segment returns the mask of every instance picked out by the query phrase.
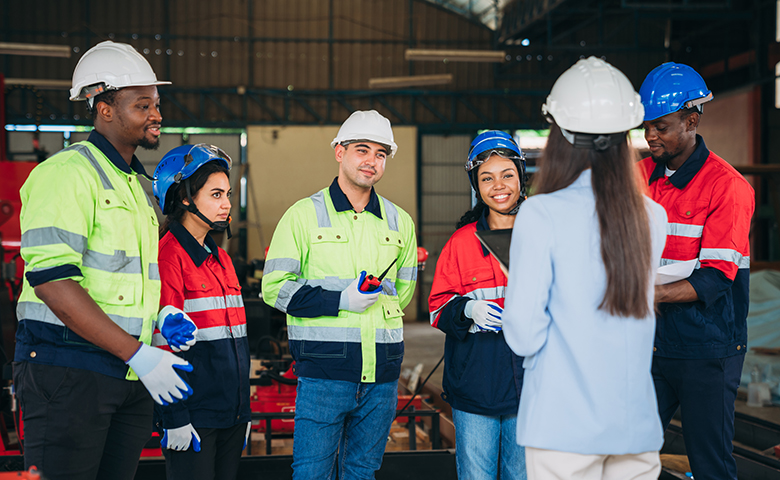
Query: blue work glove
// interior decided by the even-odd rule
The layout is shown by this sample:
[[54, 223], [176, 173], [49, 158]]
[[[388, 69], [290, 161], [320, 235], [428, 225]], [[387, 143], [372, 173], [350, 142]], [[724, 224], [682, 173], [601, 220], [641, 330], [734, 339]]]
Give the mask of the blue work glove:
[[246, 449], [251, 430], [252, 422], [248, 422], [245, 435], [245, 438], [242, 450]]
[[362, 313], [377, 301], [382, 290], [381, 288], [377, 288], [374, 292], [362, 292], [359, 288], [365, 279], [366, 275], [366, 271], [362, 271], [359, 277], [352, 282], [346, 289], [341, 292], [339, 307], [340, 310], [345, 310], [357, 313]]
[[194, 390], [175, 372], [174, 368], [189, 372], [194, 368], [187, 361], [169, 352], [142, 343], [141, 346], [131, 358], [126, 362], [133, 370], [147, 389], [156, 403], [166, 405], [188, 398]]
[[172, 429], [165, 429], [160, 443], [162, 448], [178, 451], [185, 451], [192, 445], [195, 452], [201, 452], [201, 439], [191, 423], [184, 426]]
[[475, 322], [469, 330], [470, 333], [491, 331], [496, 333], [502, 330], [502, 314], [503, 310], [497, 303], [483, 300], [469, 300], [464, 309], [464, 315]]
[[195, 324], [185, 312], [175, 307], [169, 305], [162, 308], [158, 315], [157, 324], [158, 328], [170, 347], [174, 352], [187, 351], [190, 347], [196, 343], [197, 328]]

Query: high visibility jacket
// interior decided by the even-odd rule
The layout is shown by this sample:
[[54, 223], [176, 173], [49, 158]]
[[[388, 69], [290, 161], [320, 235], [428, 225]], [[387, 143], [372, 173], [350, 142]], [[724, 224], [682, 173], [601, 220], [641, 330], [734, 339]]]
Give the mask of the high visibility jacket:
[[[225, 428], [250, 421], [250, 390], [249, 381], [250, 355], [247, 337], [245, 312], [239, 282], [229, 255], [207, 235], [205, 241], [211, 252], [207, 252], [181, 224], [173, 222], [160, 243], [161, 306], [170, 305], [185, 311], [198, 327], [196, 342], [189, 350], [175, 354], [185, 359], [193, 366], [193, 372], [179, 372], [195, 392], [187, 399], [170, 405], [156, 407], [156, 416], [163, 429], [177, 428], [190, 423], [197, 428]], [[153, 344], [167, 346], [167, 342], [156, 329]]]
[[471, 413], [491, 416], [517, 414], [523, 381], [523, 358], [514, 354], [506, 343], [503, 332], [487, 332], [471, 333], [474, 322], [463, 315], [466, 303], [470, 300], [485, 300], [495, 302], [503, 308], [507, 279], [496, 260], [482, 246], [474, 233], [478, 230], [490, 230], [484, 215], [476, 222], [468, 224], [457, 230], [448, 240], [436, 262], [436, 270], [429, 300], [430, 320], [432, 325], [446, 333], [442, 398], [454, 408]]
[[747, 337], [746, 319], [748, 308], [749, 272], [749, 231], [755, 204], [754, 191], [745, 178], [723, 159], [708, 150], [702, 138], [697, 135], [697, 149], [671, 177], [665, 177], [665, 164], [655, 164], [650, 157], [639, 162], [640, 171], [647, 183], [649, 196], [665, 208], [668, 218], [666, 245], [662, 255], [661, 265], [697, 259], [697, 267], [688, 280], [696, 291], [699, 300], [686, 303], [660, 303], [654, 350], [657, 356], [676, 358], [721, 358], [745, 353]]
[[[157, 236], [158, 222], [150, 201], [139, 182], [137, 172], [113, 161], [90, 141], [77, 143], [57, 153], [34, 169], [20, 191], [22, 203], [21, 218], [22, 243], [21, 254], [25, 262], [25, 279], [17, 310], [18, 323], [15, 360], [85, 369], [120, 378], [137, 379], [122, 360], [93, 345], [66, 327], [35, 294], [34, 287], [47, 281], [69, 279], [77, 281], [108, 316], [126, 332], [145, 343], [151, 343], [153, 323], [159, 308], [160, 283], [157, 261]], [[89, 139], [109, 145], [105, 138], [94, 131]], [[136, 158], [133, 165], [143, 172]], [[111, 153], [118, 158], [115, 148]]]
[[[293, 205], [284, 215], [275, 230], [266, 261], [262, 283], [264, 301], [287, 314], [288, 334], [291, 353], [296, 361], [295, 372], [297, 376], [369, 383], [384, 383], [398, 380], [404, 350], [403, 339], [402, 310], [411, 300], [416, 282], [417, 264], [417, 249], [414, 225], [409, 215], [394, 204], [372, 192], [372, 199], [365, 211], [356, 214], [335, 180], [332, 185]], [[394, 260], [398, 260], [388, 272], [382, 283], [382, 291], [377, 302], [361, 314], [338, 309], [340, 294], [364, 270], [378, 277]]]

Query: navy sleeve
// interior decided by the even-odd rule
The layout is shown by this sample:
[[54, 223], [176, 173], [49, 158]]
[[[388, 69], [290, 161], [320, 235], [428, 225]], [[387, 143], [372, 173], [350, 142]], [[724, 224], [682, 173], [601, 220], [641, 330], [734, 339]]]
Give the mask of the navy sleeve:
[[700, 301], [704, 303], [706, 308], [710, 307], [719, 297], [727, 292], [731, 287], [733, 282], [727, 278], [723, 272], [715, 268], [707, 267], [703, 267], [695, 270], [687, 280], [694, 288]]
[[315, 287], [304, 285], [292, 296], [286, 310], [288, 314], [296, 317], [307, 318], [314, 318], [324, 316], [338, 316], [341, 291], [336, 291], [326, 290], [321, 287]]
[[35, 287], [48, 282], [65, 278], [76, 277], [83, 276], [81, 270], [77, 266], [68, 264], [70, 265], [63, 265], [38, 271], [31, 271], [26, 273], [25, 276], [31, 287]]
[[464, 314], [465, 305], [470, 299], [466, 297], [458, 297], [447, 303], [440, 313], [437, 327], [448, 335], [451, 335], [460, 340], [464, 340], [468, 333], [469, 329], [474, 322], [470, 319], [466, 318]]

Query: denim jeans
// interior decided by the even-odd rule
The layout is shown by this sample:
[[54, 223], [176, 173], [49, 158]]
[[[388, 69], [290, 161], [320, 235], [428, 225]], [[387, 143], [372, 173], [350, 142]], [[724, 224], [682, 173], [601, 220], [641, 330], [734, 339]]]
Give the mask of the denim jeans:
[[380, 384], [367, 384], [342, 381], [300, 377], [297, 390], [293, 453], [293, 480], [324, 479], [334, 479], [338, 468], [339, 480], [372, 479], [381, 465], [390, 428], [395, 416], [397, 404], [397, 381]]
[[456, 435], [456, 461], [459, 480], [527, 480], [524, 447], [516, 444], [517, 415], [490, 416], [468, 413], [460, 410], [452, 409]]

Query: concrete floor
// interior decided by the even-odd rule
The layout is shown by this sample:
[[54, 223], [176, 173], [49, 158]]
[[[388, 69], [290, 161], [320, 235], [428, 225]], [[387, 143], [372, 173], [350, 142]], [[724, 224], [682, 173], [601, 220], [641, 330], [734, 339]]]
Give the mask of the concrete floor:
[[[444, 352], [445, 333], [433, 327], [427, 321], [410, 321], [404, 322], [404, 336], [405, 352], [402, 367], [402, 377], [407, 369], [413, 370], [420, 362], [423, 366], [419, 381], [422, 382], [441, 358]], [[442, 382], [443, 362], [433, 374], [428, 382], [441, 388]]]

